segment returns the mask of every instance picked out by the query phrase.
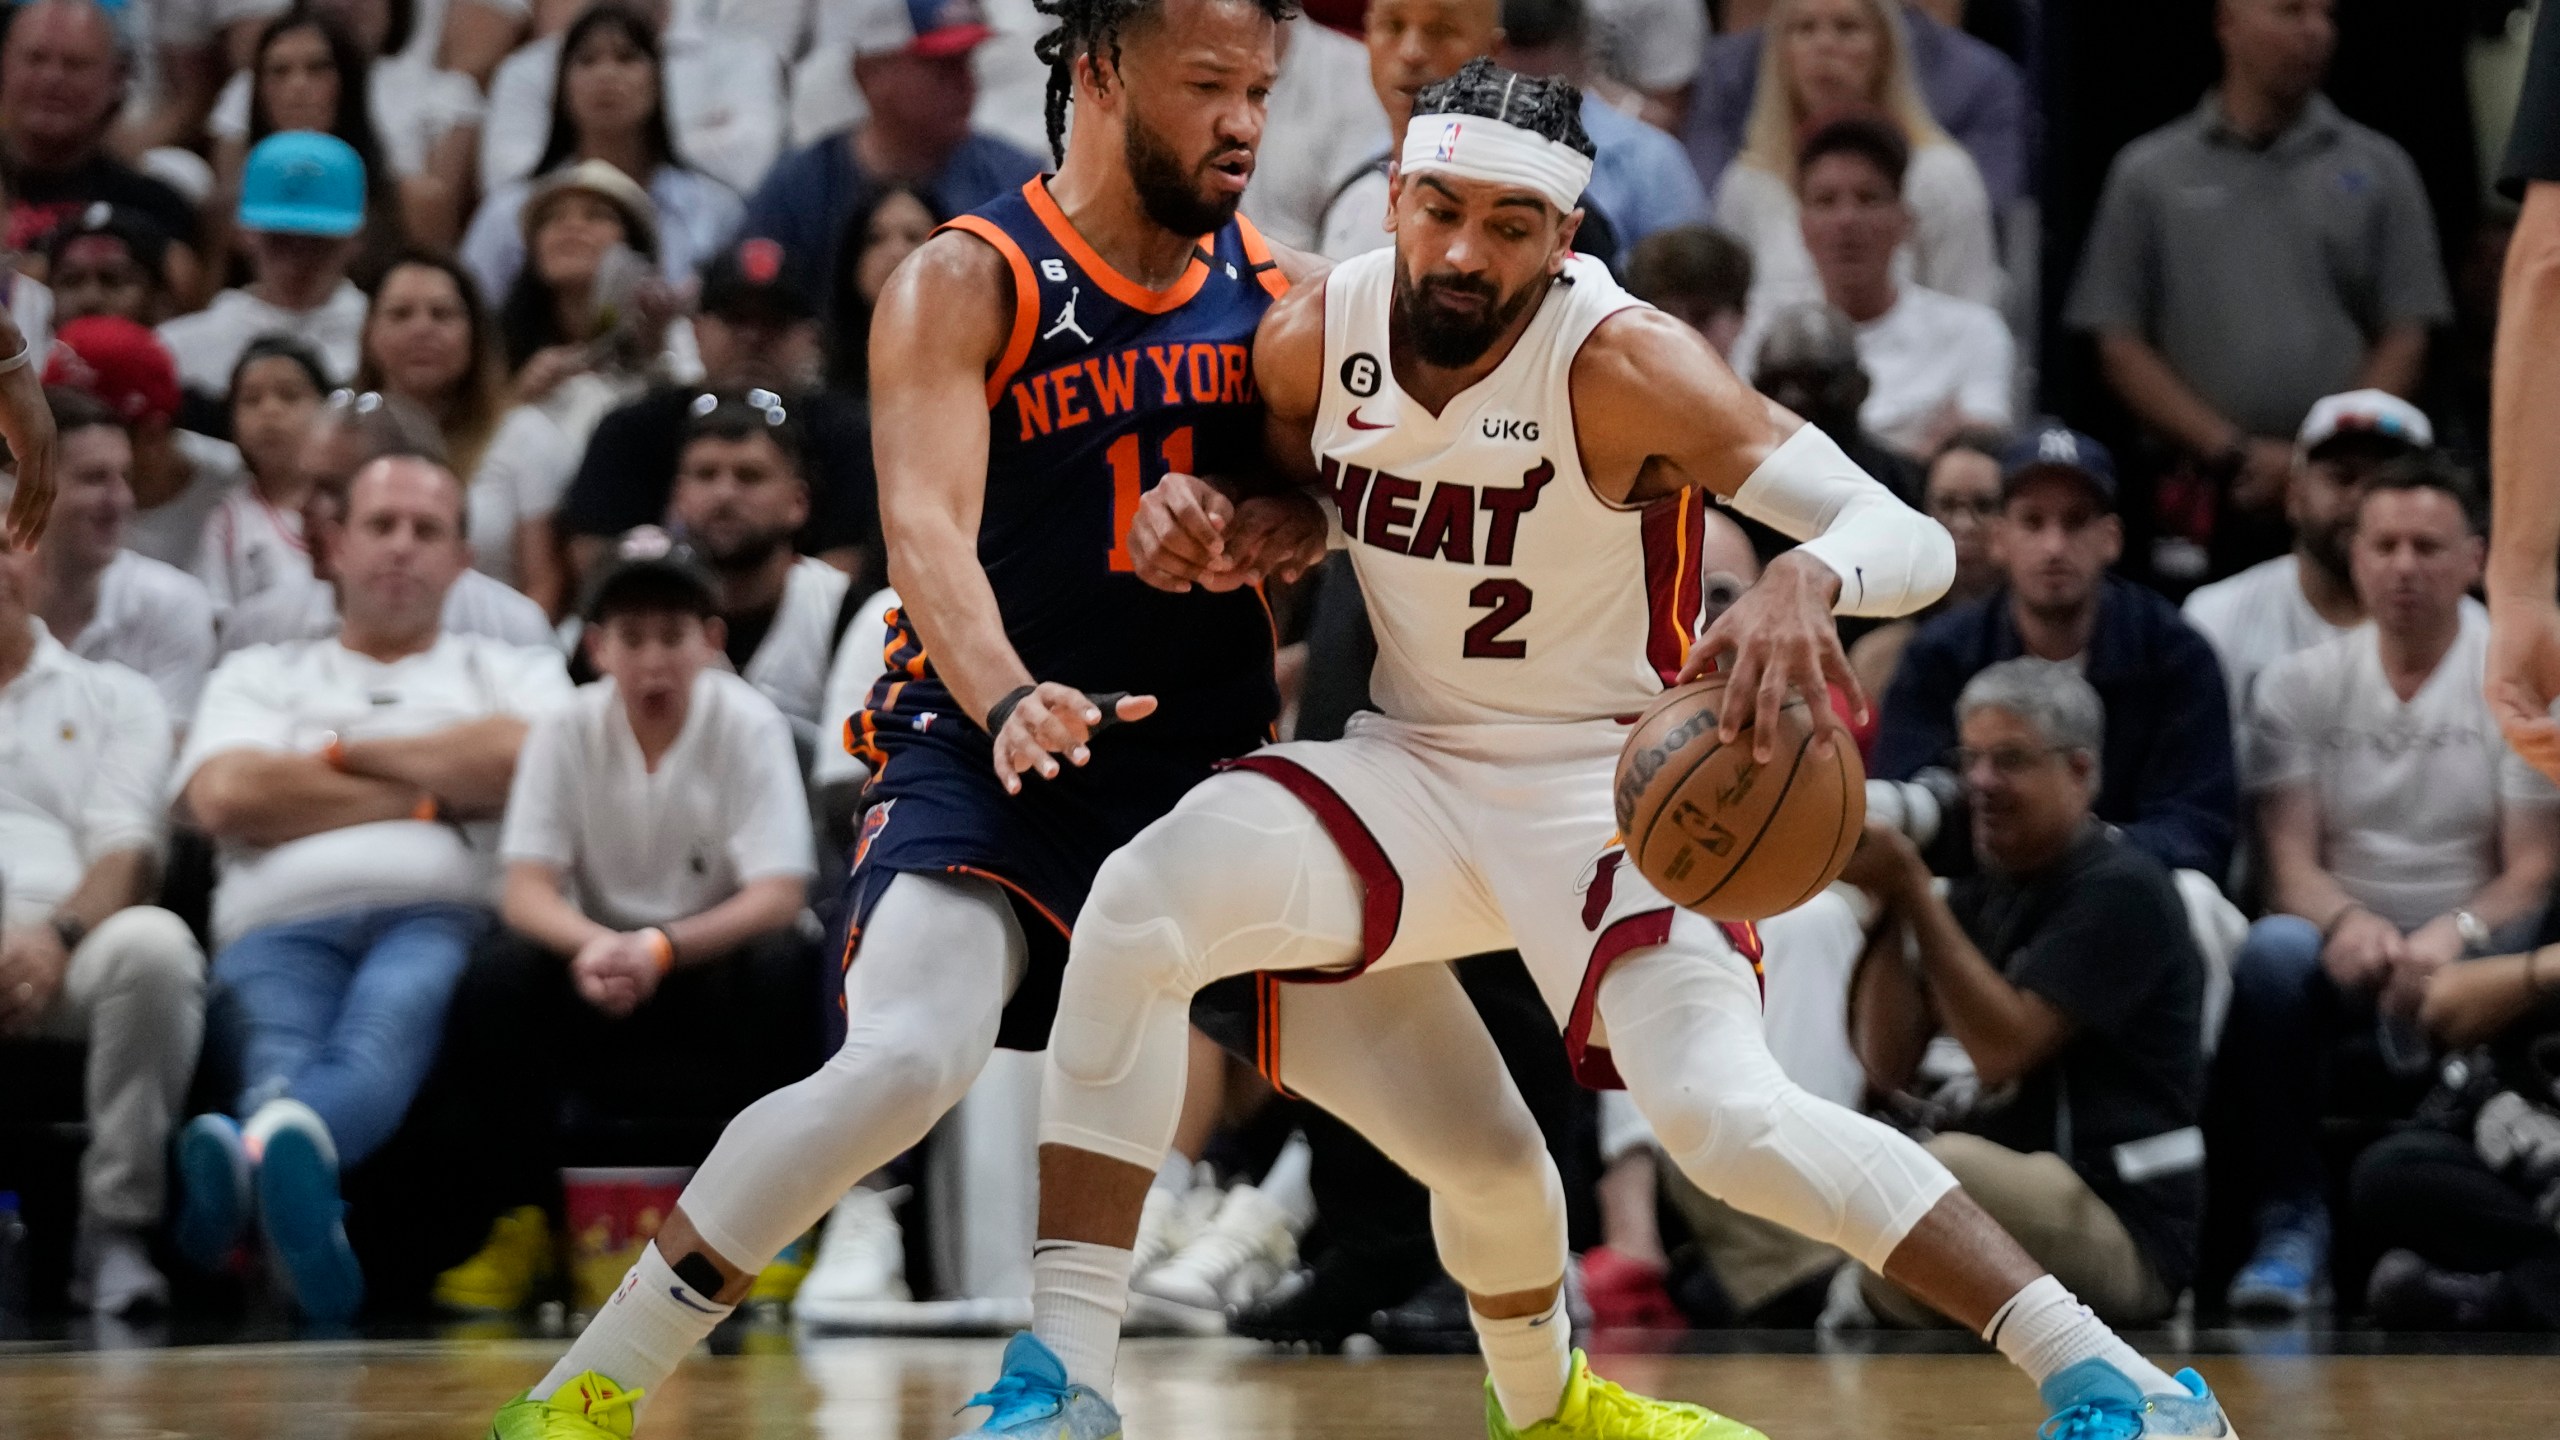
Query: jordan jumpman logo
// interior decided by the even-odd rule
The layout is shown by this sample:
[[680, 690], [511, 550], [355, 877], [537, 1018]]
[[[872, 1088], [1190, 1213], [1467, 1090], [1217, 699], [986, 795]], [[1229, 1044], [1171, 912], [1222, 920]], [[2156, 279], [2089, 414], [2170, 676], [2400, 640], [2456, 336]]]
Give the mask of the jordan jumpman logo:
[[1076, 320], [1076, 308], [1081, 286], [1073, 288], [1056, 321], [1040, 338], [1045, 341], [1067, 331], [1072, 331], [1087, 344], [1094, 343], [1091, 337]]

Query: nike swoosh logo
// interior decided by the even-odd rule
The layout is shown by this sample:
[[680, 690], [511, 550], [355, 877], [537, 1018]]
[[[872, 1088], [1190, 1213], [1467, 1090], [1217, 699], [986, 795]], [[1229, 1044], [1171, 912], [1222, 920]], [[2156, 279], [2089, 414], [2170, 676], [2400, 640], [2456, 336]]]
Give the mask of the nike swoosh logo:
[[1541, 1316], [1533, 1319], [1529, 1322], [1529, 1328], [1536, 1329], [1545, 1327], [1553, 1317], [1549, 1316]]
[[716, 1307], [703, 1305], [690, 1298], [682, 1286], [670, 1286], [670, 1294], [677, 1302], [698, 1313], [709, 1315], [715, 1315], [719, 1313]]
[[1367, 422], [1361, 419], [1357, 407], [1347, 418], [1346, 423], [1355, 430], [1381, 430], [1393, 427], [1391, 423]]

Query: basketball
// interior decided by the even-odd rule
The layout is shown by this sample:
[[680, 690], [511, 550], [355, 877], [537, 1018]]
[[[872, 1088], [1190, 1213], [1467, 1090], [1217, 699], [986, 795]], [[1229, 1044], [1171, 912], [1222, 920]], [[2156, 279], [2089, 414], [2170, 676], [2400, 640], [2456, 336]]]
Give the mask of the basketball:
[[1793, 697], [1782, 712], [1773, 757], [1764, 765], [1754, 758], [1755, 731], [1748, 720], [1732, 745], [1721, 744], [1717, 733], [1725, 680], [1711, 677], [1663, 693], [1640, 715], [1618, 762], [1613, 790], [1619, 831], [1631, 863], [1668, 899], [1719, 921], [1757, 921], [1802, 905], [1838, 876], [1858, 842], [1865, 819], [1865, 774], [1859, 756], [1844, 734], [1826, 755], [1814, 749], [1815, 720], [1802, 696]]

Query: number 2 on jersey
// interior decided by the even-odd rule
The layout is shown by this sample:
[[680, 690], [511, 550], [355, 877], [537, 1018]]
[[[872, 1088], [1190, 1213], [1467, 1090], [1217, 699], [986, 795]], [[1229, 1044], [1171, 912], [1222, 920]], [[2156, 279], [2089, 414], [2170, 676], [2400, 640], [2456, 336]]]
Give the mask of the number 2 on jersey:
[[1468, 593], [1470, 606], [1492, 610], [1465, 631], [1463, 655], [1468, 658], [1525, 659], [1526, 640], [1500, 638], [1503, 632], [1527, 616], [1533, 605], [1533, 593], [1516, 579], [1493, 578], [1482, 581]]
[[[1135, 568], [1129, 549], [1130, 532], [1146, 487], [1141, 462], [1141, 435], [1127, 432], [1112, 442], [1105, 453], [1113, 478], [1114, 508], [1109, 566], [1114, 573], [1129, 573]], [[1176, 428], [1164, 436], [1159, 448], [1164, 467], [1159, 473], [1193, 473], [1193, 433], [1190, 425]]]

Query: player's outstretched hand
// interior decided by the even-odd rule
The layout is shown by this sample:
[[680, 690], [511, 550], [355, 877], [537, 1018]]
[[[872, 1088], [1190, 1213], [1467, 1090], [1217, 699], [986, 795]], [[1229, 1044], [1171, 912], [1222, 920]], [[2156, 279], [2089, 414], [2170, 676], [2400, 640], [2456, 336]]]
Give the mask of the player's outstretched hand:
[[1199, 584], [1210, 591], [1225, 591], [1274, 579], [1291, 583], [1322, 560], [1326, 551], [1327, 531], [1324, 512], [1312, 497], [1296, 492], [1249, 497], [1236, 504], [1234, 517], [1227, 530], [1224, 556], [1200, 576]]
[[2500, 596], [2491, 597], [2491, 628], [2484, 686], [2486, 699], [2508, 743], [2522, 759], [2549, 778], [2560, 781], [2560, 724], [2551, 717], [2552, 700], [2560, 697], [2560, 605], [2548, 598]]
[[1751, 697], [1755, 757], [1764, 763], [1773, 760], [1779, 719], [1791, 691], [1804, 696], [1813, 715], [1817, 748], [1844, 742], [1841, 721], [1827, 702], [1826, 686], [1836, 685], [1862, 720], [1867, 700], [1847, 661], [1830, 608], [1839, 584], [1837, 575], [1818, 559], [1791, 552], [1771, 561], [1760, 580], [1719, 617], [1694, 646], [1677, 679], [1684, 683], [1723, 668], [1728, 677], [1728, 702], [1720, 711], [1720, 741], [1730, 744], [1740, 736], [1744, 697]]
[[1237, 514], [1234, 502], [1209, 482], [1183, 472], [1170, 472], [1145, 494], [1131, 523], [1126, 544], [1133, 572], [1149, 586], [1176, 593], [1187, 592], [1204, 579], [1225, 555], [1227, 533]]
[[1079, 767], [1089, 762], [1089, 738], [1109, 724], [1136, 721], [1153, 713], [1158, 703], [1154, 696], [1124, 695], [1089, 696], [1067, 685], [1050, 682], [1037, 685], [1011, 708], [994, 739], [994, 766], [999, 779], [1009, 794], [1019, 793], [1025, 772], [1053, 779], [1060, 773], [1060, 757]]

